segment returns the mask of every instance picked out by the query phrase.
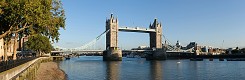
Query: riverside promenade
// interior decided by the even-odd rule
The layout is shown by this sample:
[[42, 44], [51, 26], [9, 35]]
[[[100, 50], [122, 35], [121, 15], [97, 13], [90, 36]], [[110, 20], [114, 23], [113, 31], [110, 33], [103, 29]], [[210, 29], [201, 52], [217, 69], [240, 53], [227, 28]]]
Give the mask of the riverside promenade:
[[[50, 80], [54, 80], [58, 79], [61, 80], [65, 80], [65, 73], [60, 70], [57, 63], [53, 62], [52, 63], [52, 58], [48, 57], [41, 57], [37, 58], [33, 60], [27, 62], [18, 66], [2, 72], [0, 74], [0, 79], [3, 80], [42, 80], [40, 79], [44, 77], [42, 76], [62, 76], [63, 74], [63, 77], [54, 79], [53, 77], [47, 77], [44, 79]], [[39, 75], [44, 71], [50, 71], [52, 70], [56, 72], [50, 72], [54, 74]], [[58, 74], [60, 75], [57, 75]]]

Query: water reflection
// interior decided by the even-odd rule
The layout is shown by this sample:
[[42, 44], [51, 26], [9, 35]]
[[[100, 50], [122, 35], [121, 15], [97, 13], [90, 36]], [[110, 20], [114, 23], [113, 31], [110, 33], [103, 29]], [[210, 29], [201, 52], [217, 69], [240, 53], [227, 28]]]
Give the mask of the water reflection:
[[118, 75], [120, 75], [120, 71], [121, 61], [109, 61], [105, 62], [106, 64], [106, 72], [107, 76], [106, 74], [106, 80], [120, 80], [120, 76]]
[[60, 64], [60, 68], [64, 70], [68, 76], [68, 80], [123, 80], [220, 80], [224, 79], [229, 80], [244, 80], [245, 76], [241, 74], [245, 74], [245, 66], [244, 62], [222, 62], [217, 60], [211, 61], [202, 61], [200, 62], [196, 61], [182, 60], [178, 60], [182, 63], [177, 63], [177, 60], [155, 61], [147, 61], [140, 59], [132, 59], [126, 58], [122, 61], [114, 61], [108, 62], [102, 61], [103, 57], [89, 57], [85, 56], [87, 57], [73, 58], [70, 60], [61, 61]]
[[[130, 76], [126, 76], [122, 77], [121, 70], [121, 66], [122, 62], [120, 61], [109, 61], [105, 62], [106, 64], [106, 75], [105, 79], [108, 80], [122, 80], [120, 79], [124, 80], [122, 79], [128, 80], [126, 79], [131, 79], [134, 77]], [[150, 70], [149, 77], [147, 80], [149, 79], [152, 80], [163, 80], [162, 67], [162, 62], [160, 61], [149, 61], [150, 63], [150, 67], [147, 68], [149, 69], [145, 68], [145, 70]], [[138, 77], [139, 80], [141, 76], [142, 78], [141, 74], [142, 75], [148, 76], [146, 74], [148, 73], [137, 73], [137, 69], [134, 69], [136, 70], [132, 73], [136, 73], [141, 75], [135, 75], [133, 76]], [[130, 73], [125, 73], [128, 74], [132, 74]], [[146, 71], [145, 71], [143, 72], [148, 72]], [[131, 67], [133, 68], [132, 65]]]
[[150, 64], [150, 70], [151, 76], [151, 80], [163, 80], [162, 71], [162, 62], [160, 61], [151, 61]]

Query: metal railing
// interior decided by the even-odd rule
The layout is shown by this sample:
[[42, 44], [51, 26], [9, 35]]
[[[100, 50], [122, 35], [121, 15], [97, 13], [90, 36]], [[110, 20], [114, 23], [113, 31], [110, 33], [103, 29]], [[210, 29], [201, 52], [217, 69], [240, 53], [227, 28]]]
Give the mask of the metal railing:
[[12, 60], [4, 61], [0, 62], [0, 73], [4, 71], [8, 70], [20, 65], [32, 60], [36, 59], [38, 57], [27, 57], [25, 58], [24, 58], [16, 60]]

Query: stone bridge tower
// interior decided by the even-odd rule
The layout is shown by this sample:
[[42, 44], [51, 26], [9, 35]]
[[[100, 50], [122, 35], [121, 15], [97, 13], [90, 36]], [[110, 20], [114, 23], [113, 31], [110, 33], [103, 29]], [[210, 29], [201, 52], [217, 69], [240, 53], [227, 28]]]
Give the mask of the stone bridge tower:
[[118, 30], [119, 32], [118, 25], [118, 20], [116, 17], [115, 19], [112, 13], [109, 20], [108, 18], [106, 21], [106, 31], [109, 30], [111, 30], [107, 33], [106, 34], [106, 51], [104, 51], [103, 56], [103, 60], [111, 60], [109, 61], [118, 60], [122, 60], [122, 52], [123, 51], [119, 50], [118, 45]]
[[110, 19], [107, 19], [106, 22], [106, 31], [109, 30], [110, 30], [106, 35], [106, 50], [109, 50], [111, 48], [118, 48], [118, 19], [117, 18], [115, 19], [112, 13]]
[[159, 24], [156, 18], [153, 23], [154, 24], [150, 24], [149, 28], [151, 29], [155, 29], [156, 32], [149, 33], [150, 39], [150, 48], [154, 50], [152, 54], [153, 55], [148, 55], [148, 59], [153, 60], [163, 60], [167, 58], [165, 56], [166, 52], [163, 48], [162, 41], [162, 25], [160, 22]]
[[149, 33], [150, 35], [150, 48], [161, 49], [162, 49], [162, 26], [160, 22], [159, 24], [156, 18], [151, 26], [151, 23], [149, 27], [150, 29], [154, 29], [157, 31], [153, 33]]

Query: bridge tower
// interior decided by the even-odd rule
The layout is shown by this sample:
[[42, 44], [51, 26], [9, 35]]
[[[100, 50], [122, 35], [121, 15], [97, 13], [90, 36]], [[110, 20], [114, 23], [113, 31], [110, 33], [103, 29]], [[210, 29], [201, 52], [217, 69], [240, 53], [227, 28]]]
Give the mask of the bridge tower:
[[106, 21], [106, 31], [109, 30], [111, 30], [107, 33], [106, 34], [106, 51], [103, 52], [103, 60], [115, 61], [122, 60], [122, 52], [118, 47], [118, 29], [119, 31], [118, 26], [118, 20], [116, 17], [115, 19], [112, 13], [109, 20], [108, 18]]
[[150, 24], [149, 28], [151, 29], [155, 29], [156, 32], [153, 32], [149, 33], [150, 39], [150, 48], [154, 50], [155, 51], [151, 54], [153, 55], [148, 55], [147, 59], [152, 60], [163, 60], [167, 58], [165, 56], [166, 52], [163, 48], [162, 43], [162, 25], [160, 22], [159, 24], [156, 18], [153, 23], [154, 24]]

